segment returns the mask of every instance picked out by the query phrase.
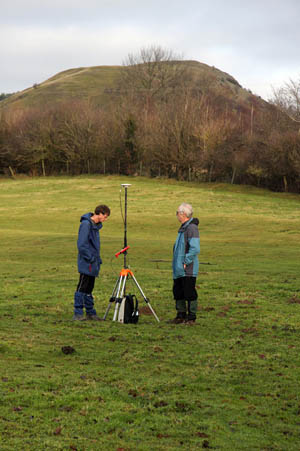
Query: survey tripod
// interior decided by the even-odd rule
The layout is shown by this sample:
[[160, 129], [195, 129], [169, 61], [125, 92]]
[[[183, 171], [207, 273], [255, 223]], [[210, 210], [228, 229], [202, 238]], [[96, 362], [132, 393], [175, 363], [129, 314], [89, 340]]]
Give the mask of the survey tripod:
[[118, 321], [122, 322], [122, 314], [121, 309], [124, 309], [124, 303], [126, 295], [126, 284], [128, 279], [132, 279], [139, 291], [155, 318], [158, 322], [160, 321], [152, 307], [148, 299], [145, 295], [141, 287], [135, 277], [132, 271], [128, 268], [127, 263], [127, 251], [131, 247], [127, 245], [127, 190], [130, 184], [121, 184], [125, 191], [125, 203], [124, 226], [124, 245], [123, 249], [116, 253], [114, 257], [117, 257], [123, 253], [124, 259], [124, 266], [120, 273], [115, 285], [105, 313], [103, 319], [106, 320], [108, 314], [113, 303], [115, 302], [115, 308], [113, 317], [113, 321]]

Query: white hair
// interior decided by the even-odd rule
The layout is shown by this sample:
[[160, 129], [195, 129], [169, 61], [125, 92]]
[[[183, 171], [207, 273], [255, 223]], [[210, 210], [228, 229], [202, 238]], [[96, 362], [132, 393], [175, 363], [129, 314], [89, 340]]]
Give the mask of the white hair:
[[181, 213], [185, 214], [188, 218], [191, 218], [193, 214], [193, 209], [191, 204], [186, 203], [182, 203], [178, 208], [178, 212]]

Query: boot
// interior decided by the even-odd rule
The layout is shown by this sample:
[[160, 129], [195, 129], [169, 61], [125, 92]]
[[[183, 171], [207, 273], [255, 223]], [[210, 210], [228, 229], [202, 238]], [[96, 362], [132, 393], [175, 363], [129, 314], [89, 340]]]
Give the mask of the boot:
[[73, 321], [84, 321], [87, 319], [82, 315], [74, 315], [73, 317]]
[[87, 313], [86, 318], [88, 320], [99, 321], [103, 321], [103, 318], [101, 318], [97, 315], [96, 314], [94, 315], [88, 315]]
[[177, 316], [172, 320], [171, 319], [170, 323], [175, 324], [180, 324], [185, 322], [186, 317], [186, 313], [184, 312], [177, 312]]
[[169, 322], [172, 324], [181, 324], [185, 322], [185, 320], [186, 319], [182, 318], [175, 317], [174, 319]]

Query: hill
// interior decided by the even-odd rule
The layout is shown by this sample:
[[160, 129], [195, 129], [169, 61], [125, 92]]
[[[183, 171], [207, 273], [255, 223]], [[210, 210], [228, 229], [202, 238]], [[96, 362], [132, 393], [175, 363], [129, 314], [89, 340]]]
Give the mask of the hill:
[[299, 134], [294, 122], [274, 106], [242, 87], [233, 76], [218, 69], [196, 61], [156, 60], [151, 59], [148, 63], [130, 63], [126, 66], [101, 66], [70, 69], [57, 74], [45, 81], [0, 101], [0, 174], [18, 173], [51, 175], [61, 173], [73, 174], [92, 173], [163, 176], [180, 180], [199, 181], [216, 181], [247, 184], [266, 187], [278, 191], [299, 192]]
[[[96, 66], [94, 67], [83, 67], [70, 69], [59, 73], [39, 84], [34, 84], [33, 86], [14, 94], [0, 103], [0, 108], [18, 109], [22, 109], [30, 107], [39, 107], [46, 104], [54, 104], [67, 101], [71, 99], [82, 99], [89, 100], [104, 107], [112, 97], [120, 95], [120, 77], [122, 73], [126, 68], [123, 66]], [[241, 86], [237, 80], [232, 76], [216, 68], [197, 61], [177, 61], [176, 64], [185, 66], [186, 72], [186, 80], [190, 87], [200, 89], [202, 92], [213, 93], [230, 102], [234, 108], [241, 105], [250, 106], [254, 104], [260, 108], [266, 108], [268, 103]]]

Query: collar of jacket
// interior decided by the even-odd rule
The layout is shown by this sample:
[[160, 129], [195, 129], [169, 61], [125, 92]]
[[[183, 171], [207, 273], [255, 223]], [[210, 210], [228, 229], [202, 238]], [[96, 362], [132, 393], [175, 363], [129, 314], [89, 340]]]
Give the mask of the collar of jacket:
[[97, 224], [93, 222], [91, 218], [93, 215], [94, 214], [90, 212], [83, 215], [82, 216], [80, 220], [80, 222], [84, 221], [85, 220], [89, 221], [92, 227], [93, 228], [97, 228], [95, 229], [100, 230], [103, 226], [103, 224], [101, 223], [97, 223]]
[[187, 226], [192, 222], [194, 218], [193, 217], [191, 218], [187, 221], [181, 225], [178, 231], [178, 233], [180, 233], [184, 232]]
[[103, 226], [102, 222], [98, 223], [97, 224], [90, 219], [90, 221], [92, 225], [92, 227], [97, 229], [100, 230]]

